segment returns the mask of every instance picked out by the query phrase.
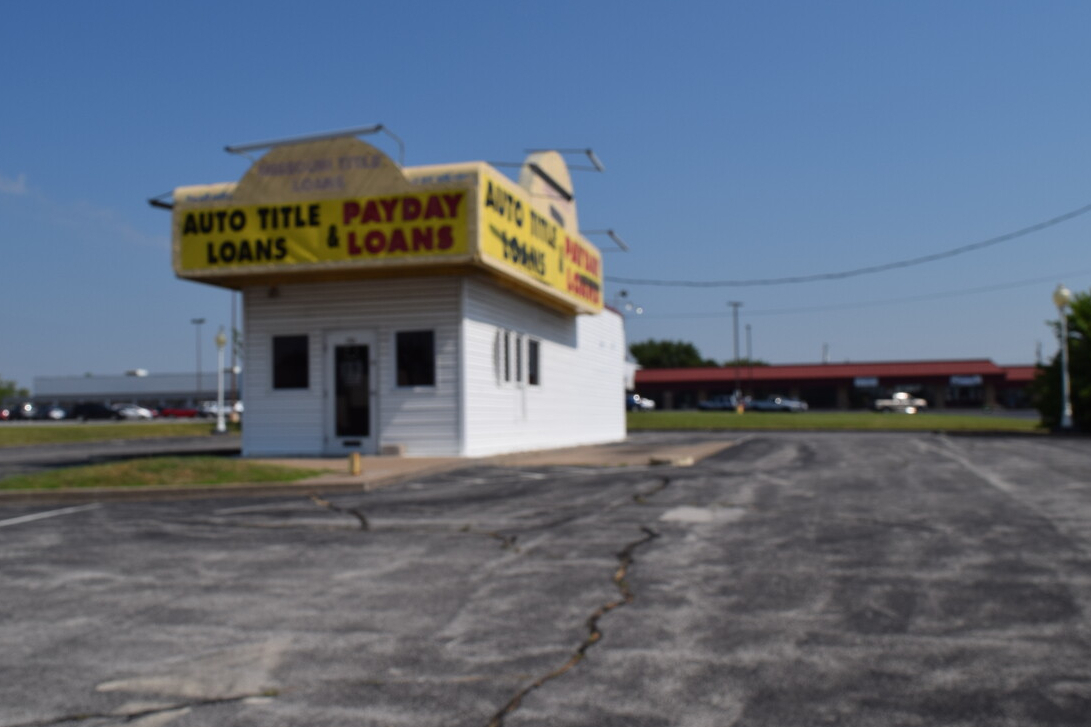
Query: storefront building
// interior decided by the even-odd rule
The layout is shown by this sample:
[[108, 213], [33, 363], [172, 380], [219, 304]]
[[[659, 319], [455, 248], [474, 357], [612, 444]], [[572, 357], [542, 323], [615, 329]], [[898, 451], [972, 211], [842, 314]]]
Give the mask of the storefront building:
[[1034, 365], [1000, 366], [987, 359], [813, 364], [639, 370], [636, 375], [635, 390], [643, 397], [651, 398], [660, 409], [688, 409], [714, 396], [729, 395], [737, 388], [755, 399], [783, 396], [806, 400], [812, 409], [871, 409], [874, 401], [900, 390], [925, 399], [932, 409], [983, 408], [1023, 409], [1032, 407], [1029, 389], [1036, 372]]
[[274, 146], [236, 183], [177, 188], [173, 196], [173, 260], [177, 276], [243, 292], [245, 389], [244, 455], [340, 455], [355, 451], [423, 456], [474, 456], [624, 439], [625, 341], [621, 317], [602, 306], [602, 253], [579, 233], [571, 183], [563, 158], [555, 152], [533, 153], [524, 165], [517, 184], [483, 162], [402, 169], [379, 150], [353, 137]]

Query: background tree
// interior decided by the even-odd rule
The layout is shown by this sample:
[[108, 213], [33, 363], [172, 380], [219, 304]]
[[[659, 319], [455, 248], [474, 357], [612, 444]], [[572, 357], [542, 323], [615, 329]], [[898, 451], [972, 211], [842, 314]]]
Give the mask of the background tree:
[[703, 358], [694, 344], [682, 341], [654, 340], [649, 340], [630, 344], [630, 351], [639, 364], [645, 368], [671, 368], [714, 367], [718, 365], [715, 361]]
[[[1091, 293], [1075, 293], [1067, 314], [1069, 357], [1069, 369], [1074, 428], [1083, 431], [1091, 431]], [[1032, 386], [1032, 391], [1043, 425], [1049, 428], [1056, 428], [1060, 424], [1062, 408], [1061, 354], [1059, 350], [1047, 365], [1041, 365]], [[1060, 321], [1050, 322], [1059, 341], [1060, 331]]]
[[724, 368], [737, 366], [741, 368], [751, 367], [760, 367], [769, 366], [768, 362], [761, 360], [751, 360], [741, 356], [737, 361], [734, 359], [727, 360], [722, 365]]
[[25, 399], [29, 397], [29, 390], [19, 387], [14, 380], [5, 380], [0, 377], [0, 402], [5, 402], [9, 400], [21, 399]]

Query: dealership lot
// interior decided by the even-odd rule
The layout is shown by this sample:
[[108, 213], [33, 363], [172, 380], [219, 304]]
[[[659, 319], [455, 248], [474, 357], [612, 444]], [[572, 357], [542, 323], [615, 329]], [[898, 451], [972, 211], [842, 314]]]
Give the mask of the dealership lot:
[[364, 493], [289, 497], [0, 507], [0, 727], [35, 725], [481, 725], [1086, 725], [1091, 703], [1091, 452], [1087, 440], [1038, 437], [959, 438], [919, 434], [774, 434], [730, 435], [736, 445], [691, 467], [473, 467]]

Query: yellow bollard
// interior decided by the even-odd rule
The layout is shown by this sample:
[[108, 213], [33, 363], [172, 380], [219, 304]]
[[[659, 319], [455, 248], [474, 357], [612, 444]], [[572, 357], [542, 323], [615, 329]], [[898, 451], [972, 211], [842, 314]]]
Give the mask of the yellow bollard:
[[352, 452], [349, 456], [349, 473], [354, 476], [359, 476], [362, 471], [362, 460], [359, 452]]

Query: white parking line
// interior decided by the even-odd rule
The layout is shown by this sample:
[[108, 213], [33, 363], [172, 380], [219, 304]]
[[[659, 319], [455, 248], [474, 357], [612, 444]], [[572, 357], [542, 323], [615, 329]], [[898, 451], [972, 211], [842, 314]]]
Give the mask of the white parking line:
[[4, 520], [0, 520], [0, 527], [19, 524], [66, 514], [98, 508], [101, 504], [95, 503], [87, 505], [64, 508], [56, 510], [47, 511]]

